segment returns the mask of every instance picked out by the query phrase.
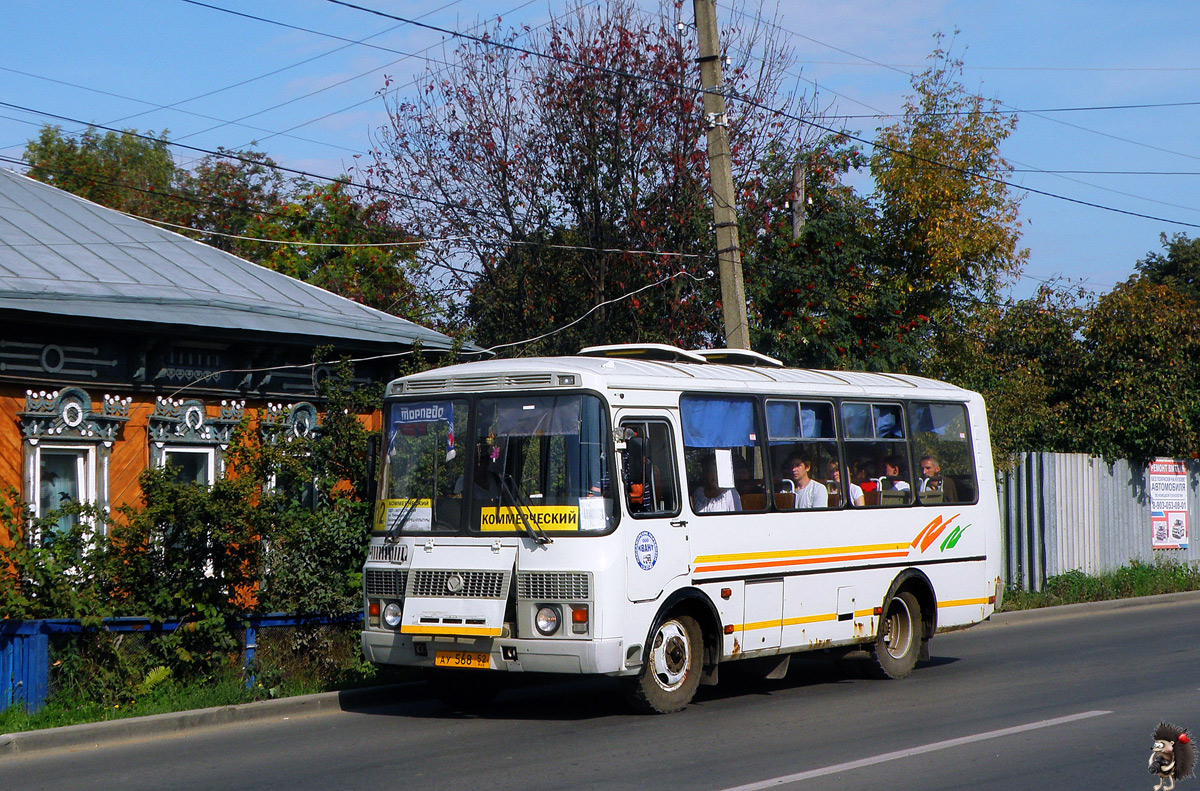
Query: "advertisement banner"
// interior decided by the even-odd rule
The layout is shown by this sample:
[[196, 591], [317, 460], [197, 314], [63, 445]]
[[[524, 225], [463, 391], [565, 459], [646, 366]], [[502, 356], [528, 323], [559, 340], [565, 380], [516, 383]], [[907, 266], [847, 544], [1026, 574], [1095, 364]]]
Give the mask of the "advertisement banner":
[[1148, 486], [1151, 510], [1151, 549], [1187, 549], [1189, 540], [1188, 517], [1188, 473], [1184, 463], [1173, 459], [1159, 458], [1150, 463], [1148, 471]]

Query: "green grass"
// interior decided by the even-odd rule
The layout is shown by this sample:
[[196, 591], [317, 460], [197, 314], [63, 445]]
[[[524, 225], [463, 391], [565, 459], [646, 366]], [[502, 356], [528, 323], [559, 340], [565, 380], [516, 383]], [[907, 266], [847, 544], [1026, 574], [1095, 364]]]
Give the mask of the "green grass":
[[27, 714], [22, 707], [14, 706], [0, 712], [0, 734], [17, 732], [240, 704], [279, 697], [285, 697], [394, 683], [416, 678], [411, 669], [379, 666], [365, 666], [364, 672], [343, 678], [335, 685], [323, 685], [310, 678], [294, 678], [286, 682], [266, 681], [247, 688], [240, 672], [230, 670], [226, 677], [213, 681], [188, 683], [169, 679], [157, 685], [145, 694], [116, 703], [100, 703], [95, 701], [60, 698], [50, 698], [42, 710], [34, 714]]
[[240, 678], [231, 677], [220, 681], [197, 685], [187, 685], [172, 681], [165, 682], [143, 697], [113, 704], [67, 699], [53, 699], [37, 714], [27, 714], [22, 707], [13, 706], [0, 713], [0, 734], [120, 719], [163, 713], [251, 702], [266, 697], [261, 688], [248, 690]]
[[1177, 592], [1200, 590], [1200, 565], [1189, 565], [1172, 561], [1163, 561], [1149, 564], [1133, 560], [1129, 565], [1112, 572], [1089, 576], [1080, 571], [1071, 571], [1048, 579], [1042, 591], [1036, 592], [1013, 589], [1006, 590], [1001, 611], [1010, 611], [1088, 602], [1131, 598]]

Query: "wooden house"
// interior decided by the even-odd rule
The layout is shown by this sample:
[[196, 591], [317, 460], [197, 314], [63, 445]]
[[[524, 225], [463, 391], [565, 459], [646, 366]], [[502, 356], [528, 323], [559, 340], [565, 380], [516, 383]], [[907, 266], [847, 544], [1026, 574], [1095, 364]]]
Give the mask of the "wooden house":
[[190, 479], [210, 482], [222, 474], [231, 432], [248, 415], [260, 430], [304, 435], [320, 426], [316, 384], [330, 368], [312, 365], [314, 347], [332, 345], [335, 355], [357, 358], [355, 376], [360, 382], [383, 381], [395, 374], [399, 354], [418, 344], [427, 352], [449, 350], [450, 337], [357, 303], [15, 173], [0, 168], [0, 487], [13, 486], [40, 516], [74, 499], [109, 509], [139, 501], [138, 475], [149, 466], [171, 463]]

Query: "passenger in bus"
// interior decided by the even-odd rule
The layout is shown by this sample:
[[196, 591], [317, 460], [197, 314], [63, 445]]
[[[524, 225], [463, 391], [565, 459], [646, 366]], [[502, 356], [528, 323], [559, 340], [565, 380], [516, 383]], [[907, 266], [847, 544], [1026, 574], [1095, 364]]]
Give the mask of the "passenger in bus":
[[859, 486], [862, 492], [872, 492], [876, 491], [878, 487], [878, 483], [875, 479], [873, 462], [869, 459], [865, 458], [861, 458], [856, 460], [852, 463], [851, 482]]
[[911, 487], [903, 471], [903, 460], [895, 455], [888, 455], [883, 460], [884, 476], [880, 480], [881, 488], [885, 490], [890, 489], [896, 491], [911, 491]]
[[811, 478], [812, 458], [808, 451], [798, 450], [789, 455], [783, 467], [784, 480], [782, 492], [794, 494], [794, 508], [798, 510], [824, 508], [828, 508], [828, 490], [823, 484]]
[[[499, 497], [498, 475], [492, 470], [492, 449], [483, 443], [477, 443], [473, 476], [472, 494], [477, 501], [495, 499]], [[464, 484], [464, 477], [460, 475], [454, 484], [452, 497], [461, 498], [463, 494]]]
[[920, 460], [923, 477], [920, 481], [919, 492], [941, 492], [943, 502], [953, 503], [958, 501], [955, 482], [952, 478], [943, 477], [940, 464], [936, 458], [928, 455]]
[[[852, 505], [860, 507], [864, 505], [864, 493], [862, 488], [852, 481], [847, 483], [849, 490], [849, 501]], [[841, 487], [841, 472], [839, 463], [835, 460], [829, 462], [828, 470], [829, 478], [837, 487], [840, 491]]]
[[740, 511], [742, 507], [740, 498], [736, 489], [720, 487], [718, 483], [717, 463], [715, 455], [711, 454], [704, 457], [701, 465], [701, 484], [693, 494], [693, 509], [695, 513], [716, 513]]
[[751, 462], [736, 455], [734, 461], [735, 488], [740, 495], [760, 495], [765, 494], [765, 488], [762, 480], [754, 477]]

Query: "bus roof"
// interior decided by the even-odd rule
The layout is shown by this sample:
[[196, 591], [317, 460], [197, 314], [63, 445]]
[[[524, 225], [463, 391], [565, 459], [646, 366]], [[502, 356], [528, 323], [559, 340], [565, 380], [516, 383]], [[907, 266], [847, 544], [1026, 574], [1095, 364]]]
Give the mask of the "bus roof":
[[[659, 347], [644, 358], [635, 355], [547, 357], [484, 360], [438, 368], [394, 380], [388, 387], [388, 395], [428, 395], [482, 391], [552, 389], [559, 387], [586, 388], [601, 391], [632, 390], [687, 391], [740, 391], [764, 393], [804, 393], [857, 396], [866, 393], [896, 397], [924, 396], [937, 398], [966, 399], [971, 393], [952, 384], [912, 375], [845, 371], [831, 371], [711, 362], [685, 362], [657, 359], [666, 356]], [[691, 357], [705, 358], [692, 351]]]

